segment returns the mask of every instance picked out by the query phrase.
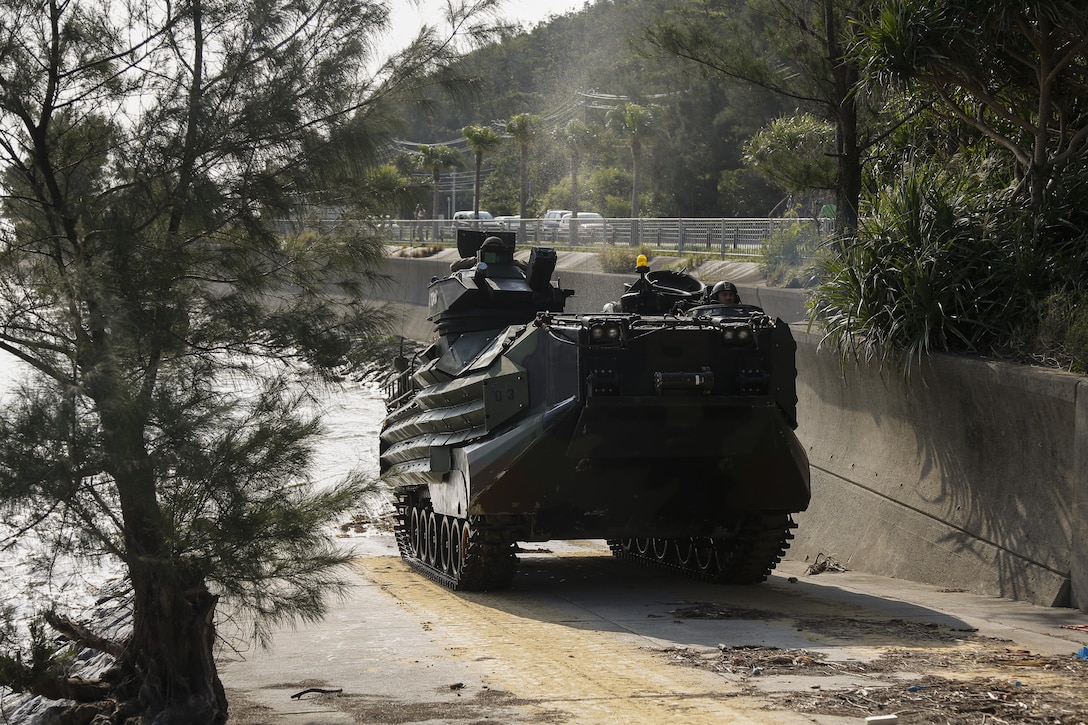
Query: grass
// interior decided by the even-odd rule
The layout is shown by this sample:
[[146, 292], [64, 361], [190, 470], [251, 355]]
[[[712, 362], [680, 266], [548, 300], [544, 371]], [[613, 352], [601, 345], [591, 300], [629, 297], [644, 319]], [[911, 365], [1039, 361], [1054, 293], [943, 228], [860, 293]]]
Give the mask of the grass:
[[635, 269], [637, 256], [641, 254], [646, 256], [648, 260], [653, 259], [655, 252], [649, 245], [643, 244], [636, 248], [622, 247], [607, 249], [597, 253], [599, 263], [603, 272], [610, 273], [634, 273]]

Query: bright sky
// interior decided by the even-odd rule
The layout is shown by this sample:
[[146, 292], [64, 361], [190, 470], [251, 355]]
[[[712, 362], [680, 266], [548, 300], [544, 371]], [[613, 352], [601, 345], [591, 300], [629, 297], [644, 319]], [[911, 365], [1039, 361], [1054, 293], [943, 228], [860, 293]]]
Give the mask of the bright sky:
[[[416, 34], [422, 24], [442, 25], [443, 10], [448, 0], [389, 0], [392, 11], [392, 31], [391, 46], [398, 48], [404, 47]], [[588, 0], [505, 0], [502, 4], [499, 14], [503, 20], [519, 23], [528, 28], [553, 15], [558, 16], [574, 10], [580, 10]]]

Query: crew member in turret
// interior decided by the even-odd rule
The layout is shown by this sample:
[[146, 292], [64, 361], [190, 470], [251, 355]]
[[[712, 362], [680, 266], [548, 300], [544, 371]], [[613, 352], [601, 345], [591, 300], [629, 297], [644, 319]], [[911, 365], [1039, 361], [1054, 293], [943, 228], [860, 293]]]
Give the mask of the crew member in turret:
[[739, 304], [741, 301], [736, 286], [730, 282], [724, 281], [719, 281], [712, 289], [710, 296], [710, 303], [725, 304]]

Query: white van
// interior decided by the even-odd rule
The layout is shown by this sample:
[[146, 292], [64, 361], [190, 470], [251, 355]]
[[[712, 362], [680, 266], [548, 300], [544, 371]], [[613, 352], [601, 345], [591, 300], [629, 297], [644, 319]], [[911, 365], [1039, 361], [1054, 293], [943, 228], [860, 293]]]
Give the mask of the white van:
[[[481, 210], [476, 217], [472, 210], [456, 211], [453, 216], [453, 228], [497, 230], [502, 228], [501, 224], [495, 221], [491, 213]], [[478, 220], [478, 225], [474, 225], [474, 220]]]

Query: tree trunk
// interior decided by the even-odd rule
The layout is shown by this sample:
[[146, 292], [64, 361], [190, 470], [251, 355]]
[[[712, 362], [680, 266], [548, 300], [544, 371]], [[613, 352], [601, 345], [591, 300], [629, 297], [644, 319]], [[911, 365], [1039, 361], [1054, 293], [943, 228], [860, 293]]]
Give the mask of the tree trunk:
[[94, 368], [95, 372], [87, 376], [88, 388], [98, 407], [109, 470], [116, 484], [124, 528], [125, 557], [133, 589], [133, 630], [119, 666], [125, 677], [118, 695], [125, 699], [135, 698], [143, 715], [160, 725], [199, 723], [217, 724], [226, 722], [227, 700], [218, 676], [213, 653], [215, 639], [214, 616], [217, 598], [209, 592], [200, 568], [179, 559], [168, 543], [159, 506], [156, 475], [144, 439], [146, 416], [143, 405], [127, 395], [119, 373], [107, 362]]
[[859, 75], [856, 66], [846, 59], [837, 34], [840, 30], [832, 0], [825, 0], [824, 6], [828, 59], [832, 69], [835, 87], [832, 111], [836, 120], [837, 157], [836, 222], [839, 234], [845, 236], [854, 236], [857, 229], [862, 176], [861, 151], [858, 145], [857, 120], [857, 107], [853, 92], [857, 85]]
[[439, 215], [440, 191], [440, 180], [441, 182], [440, 170], [437, 166], [432, 171], [433, 190], [432, 195], [432, 219], [438, 219]]
[[577, 216], [579, 208], [579, 197], [578, 174], [580, 166], [580, 155], [576, 155], [572, 156], [571, 167], [571, 217], [569, 221], [568, 232], [568, 239], [572, 245], [577, 242]]
[[480, 187], [482, 163], [482, 153], [477, 152], [475, 158], [474, 198], [473, 203], [474, 220], [473, 229], [479, 229]]
[[524, 219], [526, 215], [526, 209], [528, 192], [527, 183], [528, 155], [529, 149], [527, 144], [523, 144], [520, 153], [521, 157], [520, 176], [519, 207], [519, 218]]
[[580, 166], [580, 157], [577, 155], [573, 155], [571, 161], [571, 205], [572, 215], [576, 214], [578, 210], [579, 199], [578, 178], [578, 174]]
[[433, 186], [432, 201], [432, 212], [431, 217], [432, 221], [431, 228], [431, 240], [437, 240], [439, 236], [438, 221], [439, 215], [440, 191], [441, 171], [439, 167], [435, 166], [432, 171]]
[[838, 192], [836, 220], [839, 233], [848, 236], [856, 236], [862, 183], [862, 163], [857, 131], [857, 108], [852, 96], [849, 95], [841, 101], [840, 111], [839, 132], [840, 139], [837, 171], [838, 177]]
[[218, 675], [213, 653], [215, 639], [214, 616], [217, 598], [208, 591], [202, 575], [179, 566], [158, 566], [153, 562], [133, 575], [134, 599], [134, 620], [128, 655], [129, 662], [143, 678], [139, 683], [138, 699], [142, 710], [163, 725], [193, 723], [225, 724], [227, 717], [227, 698]]

